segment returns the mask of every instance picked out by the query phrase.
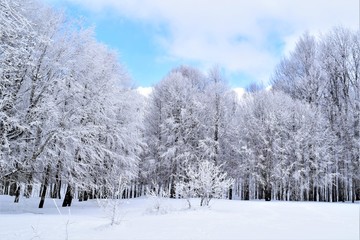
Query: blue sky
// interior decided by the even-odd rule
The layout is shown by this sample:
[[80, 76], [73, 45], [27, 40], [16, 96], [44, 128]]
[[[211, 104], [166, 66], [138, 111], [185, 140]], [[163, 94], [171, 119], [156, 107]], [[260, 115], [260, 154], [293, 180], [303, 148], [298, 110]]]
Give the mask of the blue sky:
[[160, 80], [173, 68], [182, 64], [196, 67], [205, 72], [212, 66], [217, 65], [221, 67], [228, 81], [233, 88], [244, 88], [252, 82], [261, 83], [267, 85], [273, 69], [283, 56], [293, 49], [299, 36], [305, 31], [315, 34], [324, 33], [333, 27], [340, 25], [354, 29], [359, 28], [359, 0], [315, 0], [311, 1], [295, 0], [290, 1], [284, 0], [225, 0], [219, 1], [195, 0], [43, 0], [58, 9], [64, 9], [69, 16], [77, 18], [82, 16], [87, 26], [95, 26], [96, 38], [119, 52], [120, 60], [126, 67], [134, 80], [135, 86], [150, 87]]

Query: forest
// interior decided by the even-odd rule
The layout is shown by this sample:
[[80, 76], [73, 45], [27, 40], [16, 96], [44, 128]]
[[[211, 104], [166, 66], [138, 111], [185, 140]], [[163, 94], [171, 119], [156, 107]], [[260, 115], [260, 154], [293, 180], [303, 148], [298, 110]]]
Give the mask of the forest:
[[185, 197], [180, 189], [193, 177], [191, 173], [209, 163], [218, 170], [215, 174], [232, 180], [218, 197], [246, 200], [258, 199], [292, 201], [318, 201], [331, 202], [360, 201], [360, 33], [344, 27], [335, 27], [327, 33], [317, 36], [305, 33], [299, 38], [294, 49], [280, 61], [269, 80], [272, 89], [253, 83], [240, 98], [229, 85], [220, 68], [215, 66], [206, 73], [191, 66], [180, 66], [173, 69], [155, 85], [149, 97], [142, 96], [136, 90], [124, 64], [119, 61], [118, 53], [95, 39], [94, 29], [84, 27], [80, 20], [67, 18], [64, 14], [36, 1], [20, 0], [0, 1], [0, 195], [10, 195], [20, 202], [21, 198], [42, 197], [38, 207], [43, 208], [46, 198], [64, 199], [63, 206], [70, 206], [73, 198], [81, 201], [97, 198], [133, 198], [146, 194], [148, 189], [161, 189], [172, 198]]

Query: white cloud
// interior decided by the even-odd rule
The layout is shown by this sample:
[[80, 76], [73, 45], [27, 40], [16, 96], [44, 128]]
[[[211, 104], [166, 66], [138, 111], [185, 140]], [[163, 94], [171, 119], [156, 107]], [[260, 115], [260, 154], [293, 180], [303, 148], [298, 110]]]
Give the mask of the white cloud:
[[148, 97], [152, 92], [153, 88], [151, 87], [139, 87], [135, 90], [137, 90], [137, 92], [146, 97]]
[[243, 98], [243, 97], [246, 92], [247, 91], [243, 88], [233, 88], [233, 90], [237, 95], [239, 100]]
[[279, 59], [279, 55], [283, 54], [293, 48], [298, 37], [306, 30], [312, 33], [324, 32], [334, 26], [341, 25], [355, 29], [359, 27], [358, 22], [359, 11], [358, 0], [315, 0], [311, 1], [295, 0], [225, 0], [219, 1], [197, 0], [169, 1], [159, 0], [68, 0], [98, 11], [106, 9], [115, 9], [121, 16], [148, 24], [156, 29], [154, 37], [165, 50], [169, 58], [188, 61], [194, 61], [205, 65], [218, 64], [231, 72], [243, 73], [262, 82], [268, 78]]

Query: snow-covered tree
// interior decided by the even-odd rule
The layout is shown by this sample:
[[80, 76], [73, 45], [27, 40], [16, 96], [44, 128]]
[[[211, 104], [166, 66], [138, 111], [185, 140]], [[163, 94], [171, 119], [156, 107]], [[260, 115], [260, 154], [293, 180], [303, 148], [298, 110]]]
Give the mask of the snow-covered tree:
[[16, 117], [17, 111], [14, 107], [18, 98], [18, 94], [23, 83], [24, 77], [26, 70], [30, 63], [28, 59], [33, 47], [31, 39], [33, 35], [32, 27], [28, 20], [24, 15], [26, 6], [20, 1], [16, 1], [0, 0], [0, 24], [1, 28], [0, 37], [0, 112], [0, 141], [1, 145], [0, 154], [0, 180], [3, 181], [10, 178], [16, 170], [16, 158], [12, 156], [11, 147], [11, 141], [15, 140], [20, 138], [25, 130], [25, 128]]
[[212, 161], [205, 160], [198, 163], [198, 164], [188, 167], [185, 172], [180, 181], [177, 182], [176, 189], [179, 195], [187, 200], [190, 209], [191, 207], [190, 197], [200, 197], [200, 206], [208, 206], [211, 199], [216, 198], [222, 198], [226, 195], [229, 188], [233, 183], [232, 179], [228, 178], [227, 173], [223, 172], [220, 165], [218, 166]]
[[155, 177], [154, 181], [165, 186], [169, 186], [171, 193], [171, 197], [175, 197], [175, 185], [184, 167], [189, 163], [196, 162], [199, 158], [199, 139], [202, 139], [201, 135], [203, 132], [201, 123], [199, 117], [198, 109], [203, 107], [200, 101], [199, 94], [203, 88], [204, 77], [197, 71], [193, 69], [185, 67], [181, 67], [170, 72], [168, 76], [155, 87], [150, 98], [149, 109], [149, 113], [147, 120], [146, 131], [147, 143], [149, 147], [149, 153], [146, 160], [151, 163], [151, 174]]

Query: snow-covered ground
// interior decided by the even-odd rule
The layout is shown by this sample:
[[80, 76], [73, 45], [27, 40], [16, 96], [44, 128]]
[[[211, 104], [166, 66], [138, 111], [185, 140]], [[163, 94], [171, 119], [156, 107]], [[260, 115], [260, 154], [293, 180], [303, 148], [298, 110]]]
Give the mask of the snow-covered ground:
[[21, 198], [19, 204], [14, 204], [12, 197], [0, 196], [0, 239], [84, 239], [88, 240], [95, 239], [245, 239], [349, 239], [359, 240], [359, 224], [360, 212], [359, 203], [331, 203], [263, 201], [212, 200], [209, 207], [197, 207], [199, 199], [192, 199], [196, 209], [186, 210], [186, 202], [182, 200], [167, 199], [163, 200], [161, 213], [157, 213], [151, 208], [155, 205], [153, 199], [142, 198], [126, 200], [122, 205], [122, 219], [119, 225], [110, 226], [110, 221], [94, 200], [83, 202], [74, 201], [72, 208], [61, 208], [61, 200], [56, 200], [59, 210], [52, 199], [46, 199], [45, 209], [37, 209], [38, 199], [27, 199]]

